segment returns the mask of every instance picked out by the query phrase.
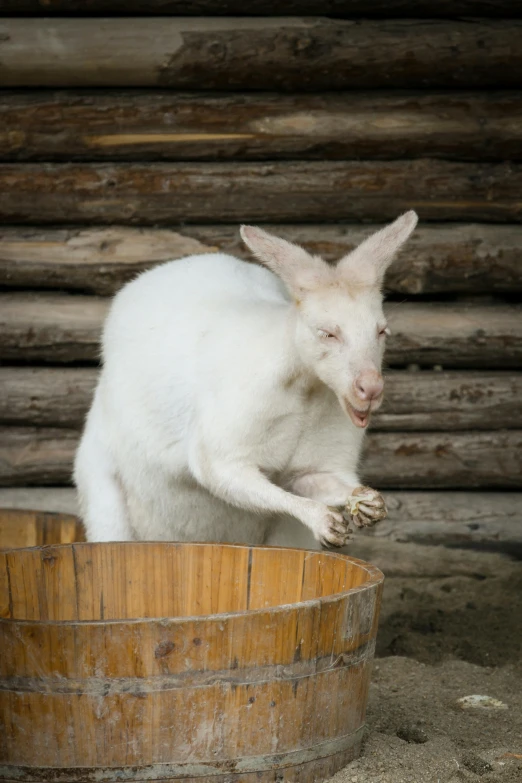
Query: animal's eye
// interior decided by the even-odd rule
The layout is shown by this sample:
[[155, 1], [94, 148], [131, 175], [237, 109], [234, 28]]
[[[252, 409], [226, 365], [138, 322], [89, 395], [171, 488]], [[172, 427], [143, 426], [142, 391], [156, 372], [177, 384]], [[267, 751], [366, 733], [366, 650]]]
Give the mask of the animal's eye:
[[386, 325], [387, 326], [379, 327], [379, 336], [390, 336], [391, 334], [391, 332], [388, 326]]
[[333, 333], [325, 329], [318, 329], [318, 336], [323, 339], [328, 340], [338, 340], [337, 336]]

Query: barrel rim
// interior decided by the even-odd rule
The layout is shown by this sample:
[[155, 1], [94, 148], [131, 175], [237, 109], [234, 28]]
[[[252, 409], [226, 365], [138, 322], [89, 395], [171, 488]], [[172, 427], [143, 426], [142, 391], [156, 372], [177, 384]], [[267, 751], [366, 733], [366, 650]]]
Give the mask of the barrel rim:
[[0, 618], [0, 625], [14, 623], [26, 626], [46, 627], [79, 626], [85, 627], [90, 626], [142, 625], [159, 624], [163, 626], [199, 622], [220, 622], [227, 620], [265, 614], [272, 616], [296, 611], [315, 606], [323, 606], [337, 602], [367, 590], [378, 589], [383, 584], [385, 577], [381, 570], [375, 565], [343, 553], [320, 550], [313, 550], [290, 547], [239, 544], [218, 542], [184, 542], [147, 540], [143, 541], [75, 542], [68, 544], [52, 544], [28, 547], [11, 547], [7, 549], [0, 549], [0, 555], [7, 555], [36, 550], [45, 551], [74, 547], [89, 548], [100, 547], [108, 544], [122, 546], [142, 545], [189, 546], [193, 547], [216, 546], [220, 548], [301, 552], [314, 555], [320, 554], [329, 558], [348, 561], [368, 573], [368, 579], [364, 584], [324, 596], [291, 603], [253, 609], [188, 616], [131, 618], [118, 618], [103, 620], [30, 620], [7, 617]]

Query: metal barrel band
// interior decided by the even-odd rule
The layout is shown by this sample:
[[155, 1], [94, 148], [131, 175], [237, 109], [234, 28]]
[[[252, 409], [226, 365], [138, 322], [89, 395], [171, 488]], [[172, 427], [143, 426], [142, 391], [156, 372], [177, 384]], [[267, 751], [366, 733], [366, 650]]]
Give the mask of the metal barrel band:
[[79, 695], [104, 696], [127, 693], [138, 695], [178, 689], [211, 687], [217, 684], [228, 684], [236, 686], [257, 685], [277, 681], [292, 681], [316, 676], [330, 671], [354, 667], [366, 662], [373, 657], [376, 640], [372, 639], [352, 651], [311, 661], [300, 661], [289, 665], [277, 664], [240, 670], [198, 671], [148, 677], [82, 678], [17, 676], [4, 677], [0, 678], [0, 692], [60, 694], [73, 693]]

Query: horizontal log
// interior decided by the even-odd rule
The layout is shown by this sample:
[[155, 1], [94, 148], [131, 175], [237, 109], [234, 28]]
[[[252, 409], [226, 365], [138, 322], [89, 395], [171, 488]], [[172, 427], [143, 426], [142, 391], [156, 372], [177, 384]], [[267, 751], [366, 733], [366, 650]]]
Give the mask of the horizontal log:
[[[424, 366], [513, 368], [519, 368], [522, 360], [522, 305], [481, 305], [429, 303], [396, 304], [392, 302], [388, 307], [388, 319], [392, 332], [386, 355], [387, 362], [394, 367], [417, 363]], [[0, 295], [0, 359], [9, 360], [64, 362], [77, 361], [97, 361], [99, 357], [99, 342], [103, 322], [110, 302], [102, 298], [53, 294], [33, 294], [14, 293]]]
[[392, 332], [385, 358], [390, 365], [402, 365], [410, 363], [418, 363], [424, 366], [439, 365], [447, 367], [487, 367], [503, 369], [511, 367], [520, 369], [522, 358], [522, 306], [475, 306], [462, 303], [448, 304], [431, 303], [427, 304], [391, 304], [385, 307]]
[[[61, 288], [105, 295], [113, 294], [126, 282], [145, 270], [159, 263], [188, 255], [219, 250], [247, 259], [252, 257], [240, 239], [238, 226], [184, 226], [175, 231], [166, 229], [139, 229], [116, 226], [108, 228], [66, 229], [9, 227], [0, 229], [0, 285], [22, 288]], [[387, 273], [386, 288], [390, 293], [409, 294], [457, 293], [472, 294], [513, 293], [522, 291], [522, 226], [438, 224], [418, 227]], [[328, 261], [336, 261], [351, 250], [376, 228], [353, 225], [271, 225], [267, 229], [303, 246], [311, 253], [320, 255]]]
[[[216, 251], [218, 247], [211, 236], [205, 235], [203, 243], [188, 235], [183, 227], [178, 231], [163, 229], [140, 229], [121, 227], [76, 229], [0, 228], [0, 285], [21, 288], [62, 288], [104, 295], [112, 295], [126, 282], [159, 263], [189, 255]], [[223, 227], [225, 235], [231, 242], [234, 235], [239, 235], [239, 226], [233, 228]], [[520, 268], [522, 289], [522, 270], [515, 262], [514, 269]], [[227, 240], [219, 236], [223, 247]], [[241, 242], [242, 255], [247, 255]]]
[[100, 355], [100, 340], [102, 325], [108, 310], [109, 301], [92, 297], [67, 297], [58, 295], [36, 296], [21, 294], [0, 296], [0, 359], [32, 361], [33, 360], [57, 362], [84, 361], [97, 362]]
[[518, 20], [429, 21], [405, 20], [360, 21], [289, 17], [277, 18], [135, 18], [110, 19], [4, 19], [0, 24], [0, 81], [4, 87], [163, 87], [183, 89], [277, 89], [306, 91], [389, 87], [400, 88], [514, 88], [522, 86], [522, 22]]
[[[415, 578], [412, 602], [424, 592], [429, 579], [444, 579], [450, 577], [467, 577], [471, 584], [471, 580], [498, 579], [500, 573], [504, 579], [517, 578], [520, 571], [520, 563], [512, 557], [502, 553], [475, 551], [469, 549], [464, 553], [460, 549], [411, 543], [407, 544], [365, 535], [357, 535], [343, 551], [350, 555], [374, 564], [384, 572], [387, 580], [397, 578], [401, 580], [397, 586], [397, 592], [393, 591], [392, 584], [388, 581], [392, 596], [403, 590], [406, 584], [403, 579]], [[380, 616], [381, 620], [396, 610], [396, 601], [390, 601], [391, 607], [385, 597]], [[515, 555], [521, 551], [520, 546], [515, 542], [512, 548], [505, 549]], [[456, 585], [461, 581], [456, 579], [453, 587], [454, 595]], [[484, 594], [490, 585], [486, 584]], [[421, 622], [426, 620], [424, 615]]]
[[373, 418], [372, 429], [383, 431], [422, 431], [522, 429], [522, 374], [485, 372], [421, 372], [392, 371], [385, 374], [385, 397], [382, 407]]
[[2, 428], [0, 432], [0, 486], [60, 485], [71, 483], [73, 461], [79, 438], [77, 431], [62, 429], [24, 428]]
[[385, 493], [389, 513], [388, 518], [372, 529], [371, 535], [376, 538], [394, 541], [457, 546], [478, 546], [491, 549], [508, 549], [514, 545], [522, 546], [522, 494], [514, 492], [461, 492], [400, 491]]
[[0, 220], [14, 223], [78, 223], [111, 224], [117, 222], [147, 225], [155, 224], [261, 221], [280, 221], [284, 222], [386, 220], [412, 208], [417, 210], [421, 220], [520, 222], [522, 218], [522, 164], [464, 163], [423, 159], [413, 161], [357, 162], [201, 163], [139, 164], [0, 164]]
[[474, 488], [514, 489], [522, 487], [522, 431], [422, 433], [371, 433], [367, 438], [361, 467], [365, 483], [381, 487], [398, 489], [427, 488], [461, 489]]
[[314, 95], [153, 93], [140, 91], [110, 92], [40, 92], [4, 94], [0, 108], [0, 159], [25, 161], [36, 160], [221, 160], [330, 159], [386, 159], [421, 157], [467, 160], [522, 160], [522, 93], [369, 93], [334, 93]]
[[71, 487], [9, 487], [0, 489], [0, 509], [13, 509], [65, 513], [79, 515], [79, 509], [75, 489]]
[[[389, 371], [386, 375], [386, 389], [384, 405], [372, 420], [372, 431], [422, 431], [522, 429], [522, 375], [504, 372], [428, 372]], [[91, 401], [98, 374], [95, 368], [48, 368], [2, 367], [0, 371], [0, 423], [5, 424], [77, 428], [82, 425]]]
[[[511, 551], [522, 546], [522, 494], [517, 492], [409, 491], [385, 491], [385, 497], [389, 516], [364, 536], [359, 536], [351, 542], [347, 549], [353, 554], [354, 547], [362, 547], [387, 543], [393, 547], [395, 542], [410, 542], [458, 547], [476, 547], [499, 550]], [[22, 514], [24, 509], [45, 512], [55, 512], [79, 515], [79, 510], [75, 489], [67, 487], [12, 487], [0, 489], [0, 509], [19, 509], [15, 514]], [[34, 531], [29, 529], [23, 530], [24, 519], [12, 517], [10, 535], [12, 539], [14, 524], [19, 528], [20, 545], [36, 545], [36, 541], [27, 540]], [[2, 544], [2, 526], [0, 522], [0, 547]], [[402, 562], [404, 567], [405, 558], [403, 553]]]
[[93, 368], [50, 368], [0, 367], [0, 423], [5, 424], [31, 425], [57, 427], [80, 428], [83, 424], [92, 399], [99, 372]]
[[[367, 438], [362, 470], [365, 482], [381, 488], [438, 488], [457, 489], [478, 488], [513, 489], [522, 487], [522, 430], [505, 432], [427, 433], [370, 433]], [[78, 442], [78, 431], [65, 429], [4, 427], [0, 429], [0, 486], [58, 485], [70, 483], [73, 459]]]
[[0, 0], [0, 15], [78, 15], [82, 16], [143, 15], [216, 16], [280, 16], [283, 9], [285, 15], [314, 15], [340, 17], [366, 17], [449, 18], [453, 16], [514, 17], [522, 16], [522, 0], [440, 0], [436, 4], [429, 0], [322, 0], [288, 0], [283, 4], [277, 0], [252, 0], [247, 4], [239, 0], [180, 0], [73, 0]]

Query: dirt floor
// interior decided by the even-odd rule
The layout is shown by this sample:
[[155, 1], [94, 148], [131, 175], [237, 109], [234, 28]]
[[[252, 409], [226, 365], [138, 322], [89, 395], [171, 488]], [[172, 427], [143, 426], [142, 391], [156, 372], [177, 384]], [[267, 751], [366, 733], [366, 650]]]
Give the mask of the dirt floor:
[[[522, 563], [501, 555], [385, 542], [369, 539], [357, 539], [350, 548], [352, 555], [377, 563], [387, 575], [368, 712], [368, 733], [362, 756], [334, 777], [331, 783], [458, 783], [462, 781], [481, 781], [485, 783], [522, 783]], [[471, 695], [487, 696], [498, 702], [465, 708], [458, 700]]]

